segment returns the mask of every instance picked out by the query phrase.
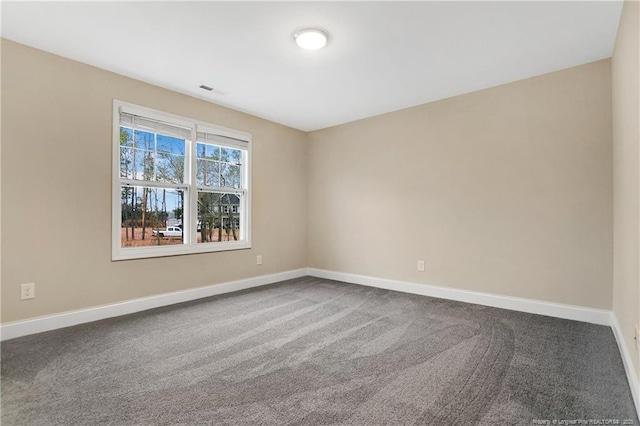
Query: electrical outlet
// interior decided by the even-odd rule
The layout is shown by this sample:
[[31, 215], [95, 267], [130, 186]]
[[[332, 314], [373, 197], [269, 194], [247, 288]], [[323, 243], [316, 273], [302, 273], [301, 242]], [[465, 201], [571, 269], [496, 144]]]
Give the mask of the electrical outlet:
[[262, 260], [262, 255], [257, 255], [256, 260], [256, 264], [258, 265], [262, 265], [263, 261]]
[[31, 299], [35, 298], [35, 283], [27, 283], [25, 284], [21, 284], [20, 289], [21, 290], [20, 297], [21, 300]]
[[417, 266], [418, 271], [423, 272], [425, 271], [425, 261], [423, 260], [419, 260], [418, 259]]

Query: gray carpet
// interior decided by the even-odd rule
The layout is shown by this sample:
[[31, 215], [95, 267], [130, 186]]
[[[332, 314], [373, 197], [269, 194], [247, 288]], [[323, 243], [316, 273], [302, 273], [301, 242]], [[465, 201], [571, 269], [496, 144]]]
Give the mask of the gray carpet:
[[638, 424], [619, 352], [610, 328], [306, 277], [282, 283], [6, 341], [1, 346], [1, 379], [2, 425], [189, 424], [222, 425], [313, 425], [514, 424], [531, 425], [537, 420], [629, 419]]

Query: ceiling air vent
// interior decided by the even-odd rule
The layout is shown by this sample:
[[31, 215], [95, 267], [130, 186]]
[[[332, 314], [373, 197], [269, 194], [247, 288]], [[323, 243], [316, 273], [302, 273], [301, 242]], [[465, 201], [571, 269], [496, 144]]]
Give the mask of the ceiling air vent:
[[198, 86], [202, 89], [209, 91], [213, 91], [214, 89], [211, 87], [204, 85], [203, 85]]

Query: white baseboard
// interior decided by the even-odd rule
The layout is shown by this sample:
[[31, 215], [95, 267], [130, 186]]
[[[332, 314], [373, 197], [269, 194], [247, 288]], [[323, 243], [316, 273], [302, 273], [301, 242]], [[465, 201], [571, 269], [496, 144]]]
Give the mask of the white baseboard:
[[117, 303], [99, 306], [17, 321], [0, 324], [0, 341], [75, 325], [123, 315], [211, 296], [250, 288], [269, 284], [285, 280], [302, 277], [308, 274], [305, 268], [260, 276], [191, 289], [129, 300]]
[[622, 330], [615, 314], [612, 311], [611, 316], [611, 326], [620, 351], [625, 370], [638, 416], [640, 419], [640, 383], [638, 380], [632, 360], [630, 351], [626, 343], [622, 333]]
[[392, 280], [345, 273], [311, 268], [307, 268], [308, 275], [316, 277], [409, 293], [494, 307], [579, 321], [602, 325], [611, 326], [611, 311], [577, 306], [560, 304], [536, 300], [506, 296], [422, 284]]
[[365, 276], [311, 268], [304, 268], [217, 284], [209, 286], [134, 299], [116, 303], [17, 321], [0, 324], [0, 341], [98, 320], [137, 312], [149, 309], [264, 285], [307, 275], [368, 286], [482, 305], [604, 325], [612, 326], [611, 311], [491, 294]]

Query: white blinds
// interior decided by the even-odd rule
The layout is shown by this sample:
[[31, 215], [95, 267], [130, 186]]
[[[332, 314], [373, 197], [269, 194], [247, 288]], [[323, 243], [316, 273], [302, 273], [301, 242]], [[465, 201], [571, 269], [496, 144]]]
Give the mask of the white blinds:
[[157, 120], [138, 116], [124, 112], [120, 112], [120, 125], [123, 126], [132, 128], [135, 130], [139, 130], [175, 137], [179, 139], [187, 140], [191, 140], [191, 128], [177, 125]]
[[197, 134], [197, 142], [209, 144], [213, 144], [221, 146], [233, 147], [242, 149], [246, 149], [248, 145], [247, 141], [211, 133], [203, 132], [198, 131]]
[[124, 106], [120, 108], [120, 125], [139, 130], [161, 134], [191, 141], [193, 128], [197, 131], [197, 141], [199, 142], [231, 147], [239, 149], [248, 149], [251, 135], [247, 133], [224, 128], [195, 121], [191, 122], [181, 117], [167, 116], [161, 115], [151, 111], [133, 106]]

